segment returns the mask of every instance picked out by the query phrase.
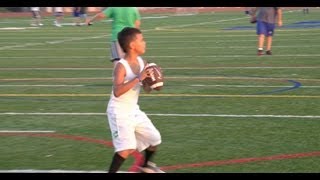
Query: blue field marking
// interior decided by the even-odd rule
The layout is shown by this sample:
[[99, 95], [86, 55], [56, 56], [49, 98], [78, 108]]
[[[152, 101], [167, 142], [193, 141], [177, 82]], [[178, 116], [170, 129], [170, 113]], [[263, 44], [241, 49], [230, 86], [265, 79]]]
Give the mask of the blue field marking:
[[294, 87], [290, 87], [282, 88], [270, 91], [257, 93], [254, 95], [269, 94], [273, 94], [281, 92], [293, 90], [298, 88], [302, 86], [303, 85], [299, 82], [292, 80], [286, 80], [294, 85], [292, 86]]
[[[279, 28], [286, 28], [290, 29], [299, 28], [320, 28], [320, 21], [302, 21], [294, 23], [287, 25], [285, 25], [281, 27], [276, 27]], [[225, 30], [255, 30], [256, 28], [256, 26], [254, 25], [250, 25], [246, 26], [236, 26], [222, 29]]]

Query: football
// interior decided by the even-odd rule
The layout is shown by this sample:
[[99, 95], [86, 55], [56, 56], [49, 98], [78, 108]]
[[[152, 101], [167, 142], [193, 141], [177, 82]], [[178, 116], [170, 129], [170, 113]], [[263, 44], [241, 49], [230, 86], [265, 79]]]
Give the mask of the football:
[[252, 16], [250, 20], [250, 24], [251, 22], [253, 24], [257, 22], [256, 16]]
[[154, 63], [148, 63], [146, 67], [146, 69], [151, 69], [150, 77], [145, 78], [142, 82], [143, 84], [147, 84], [152, 89], [159, 91], [163, 87], [164, 83], [163, 75], [162, 71], [160, 67]]

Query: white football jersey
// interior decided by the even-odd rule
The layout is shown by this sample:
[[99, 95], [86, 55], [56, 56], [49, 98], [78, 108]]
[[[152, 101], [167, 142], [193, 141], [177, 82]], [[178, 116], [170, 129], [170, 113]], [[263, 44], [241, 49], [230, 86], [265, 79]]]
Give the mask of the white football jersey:
[[[111, 97], [109, 101], [108, 107], [108, 111], [113, 111], [113, 113], [125, 113], [123, 112], [131, 113], [137, 109], [139, 109], [138, 102], [141, 87], [140, 83], [137, 83], [136, 85], [125, 93], [118, 97], [115, 97], [113, 91], [111, 93]], [[125, 59], [122, 59], [117, 62], [120, 63], [125, 67], [126, 72], [125, 83], [137, 77], [137, 75], [132, 72], [132, 71], [129, 64], [128, 63]], [[140, 67], [140, 71], [141, 73], [144, 68], [144, 63], [141, 57], [137, 57]]]

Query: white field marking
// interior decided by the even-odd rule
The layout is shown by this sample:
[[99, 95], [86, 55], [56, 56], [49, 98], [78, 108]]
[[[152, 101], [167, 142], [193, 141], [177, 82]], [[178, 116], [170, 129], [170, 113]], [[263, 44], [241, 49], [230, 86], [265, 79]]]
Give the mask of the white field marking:
[[80, 59], [97, 58], [107, 58], [107, 56], [67, 56], [61, 57], [53, 56], [49, 57], [51, 56], [42, 56], [26, 57], [7, 57], [1, 56], [0, 58], [3, 59]]
[[3, 27], [5, 28], [0, 28], [0, 30], [20, 30], [31, 29], [35, 29], [40, 27]]
[[[185, 37], [192, 38], [190, 37], [199, 38], [219, 38], [224, 37], [222, 38], [231, 37], [256, 37], [256, 35], [255, 34], [251, 35], [247, 34], [221, 34], [219, 35], [201, 35], [197, 36], [193, 35], [162, 35], [164, 36], [158, 35], [150, 36], [150, 38], [147, 34], [145, 37], [149, 39], [161, 39], [166, 38], [170, 39], [170, 43], [171, 41], [172, 43], [171, 38], [187, 38]], [[320, 35], [320, 33], [314, 32], [316, 33], [312, 33], [313, 32], [309, 33], [304, 33], [296, 34], [298, 33], [292, 34], [285, 34], [277, 35], [277, 37], [290, 36], [291, 38], [291, 36], [296, 39], [300, 39], [296, 37], [300, 35], [306, 35], [311, 36], [315, 35]]]
[[[268, 89], [268, 87], [272, 88], [276, 88], [280, 87], [278, 88], [293, 87], [291, 86], [275, 86], [259, 85], [209, 85], [193, 84], [195, 85], [190, 85], [188, 86], [195, 87], [228, 87], [245, 88], [263, 88], [267, 87]], [[302, 85], [302, 86], [299, 87], [301, 88], [320, 88], [320, 86], [306, 86]]]
[[156, 27], [155, 30], [164, 30], [172, 28], [181, 28], [186, 27], [199, 25], [210, 24], [215, 24], [223, 22], [234, 21], [240, 20], [242, 19], [246, 19], [249, 17], [244, 17], [242, 18], [227, 19], [223, 20], [210, 21], [195, 23], [190, 24], [178, 25], [168, 26]]
[[0, 87], [82, 87], [86, 85], [30, 85], [26, 84], [20, 85], [13, 84], [11, 85], [0, 85]]
[[[210, 97], [237, 98], [311, 98], [313, 99], [320, 98], [320, 96], [316, 95], [250, 95], [230, 94], [143, 94], [139, 96], [146, 97]], [[0, 94], [0, 97], [108, 97], [111, 95], [109, 94]]]
[[[244, 49], [253, 48], [256, 46], [228, 46], [230, 47], [223, 46], [225, 47], [219, 46], [209, 46], [211, 47], [205, 46], [193, 46], [191, 47], [166, 47], [165, 49], [169, 49], [176, 50], [183, 49], [181, 50], [188, 49], [199, 49], [197, 48], [206, 49], [223, 49], [227, 48], [238, 49]], [[10, 49], [10, 51], [51, 51], [56, 48], [54, 47], [50, 48], [24, 48], [14, 49]], [[272, 47], [281, 48], [299, 48], [299, 49], [303, 48], [307, 48], [320, 47], [320, 45], [303, 45], [299, 46], [274, 46]], [[61, 50], [77, 50], [75, 51], [82, 50], [104, 50], [107, 48], [69, 48], [65, 47]], [[163, 49], [165, 48], [161, 47], [151, 47], [147, 49]]]
[[[24, 47], [40, 45], [51, 44], [55, 44], [67, 42], [74, 41], [84, 40], [91, 39], [97, 39], [97, 38], [99, 39], [103, 37], [107, 37], [111, 35], [100, 35], [102, 36], [85, 37], [77, 37], [67, 38], [63, 40], [49, 41], [44, 42], [40, 43], [27, 43], [19, 45], [7, 46], [0, 47], [0, 50], [4, 50], [14, 48], [20, 47]], [[40, 37], [35, 38], [38, 39], [42, 37]], [[31, 38], [27, 38], [25, 39], [29, 39]], [[11, 39], [13, 38], [8, 38]], [[20, 37], [19, 39], [21, 39]]]
[[[215, 44], [214, 43], [218, 45], [219, 43], [232, 42], [254, 42], [257, 40], [251, 39], [244, 40], [232, 39], [227, 40], [225, 39], [218, 39], [214, 40], [188, 40], [170, 40], [170, 44], [177, 43], [211, 43]], [[289, 39], [279, 39], [273, 41], [276, 42], [280, 42], [295, 41], [293, 42], [300, 41], [308, 41], [308, 43], [311, 42], [318, 42], [317, 39], [313, 38], [299, 38], [293, 39], [295, 38], [291, 38]], [[159, 44], [164, 43], [168, 44], [168, 41], [164, 40], [163, 41], [159, 40], [161, 41], [152, 41], [152, 44]], [[220, 37], [223, 36], [222, 34]]]
[[[10, 37], [6, 36], [8, 37], [3, 37], [0, 39], [10, 39], [8, 40], [19, 39], [17, 40], [21, 39], [25, 39], [23, 40], [28, 39], [32, 40], [41, 39], [46, 39], [44, 40], [49, 39], [59, 39], [61, 40], [56, 40], [59, 41], [63, 41], [68, 39], [65, 39], [61, 39], [62, 38], [58, 36], [50, 36], [40, 37], [42, 36], [38, 37], [31, 36], [23, 37]], [[81, 38], [79, 37], [70, 37], [69, 35], [68, 40], [69, 39], [72, 38]], [[108, 35], [103, 35], [106, 36]], [[83, 37], [86, 38], [88, 37]]]
[[[84, 40], [93, 39], [101, 39], [103, 37], [109, 37], [112, 35], [108, 34], [110, 35], [105, 35], [89, 37], [74, 37], [68, 38], [61, 40], [52, 41], [48, 41], [40, 43], [29, 43], [18, 45], [10, 46], [6, 46], [0, 47], [0, 50], [13, 49], [11, 48], [21, 47], [25, 47], [38, 45], [53, 44], [57, 44], [69, 42]], [[13, 37], [4, 37], [1, 39], [11, 39], [9, 40], [16, 39]], [[47, 39], [50, 37], [38, 37], [35, 39], [43, 38]], [[16, 38], [19, 39], [31, 39], [29, 38]], [[144, 32], [151, 31], [151, 29], [149, 30], [144, 30]], [[57, 37], [53, 37], [51, 38], [55, 38]]]
[[156, 19], [169, 18], [169, 16], [150, 16], [146, 17], [141, 17], [141, 19]]
[[165, 68], [162, 69], [179, 70], [188, 70], [192, 69], [193, 70], [197, 69], [201, 70], [208, 69], [315, 69], [320, 68], [320, 66], [310, 66], [294, 67], [262, 67], [256, 67], [252, 66], [246, 67], [247, 66], [239, 67], [225, 67], [221, 66], [221, 67], [189, 67], [175, 67], [169, 68], [171, 67]]
[[[222, 114], [168, 114], [154, 113], [156, 114], [150, 113], [152, 114], [146, 114], [149, 116], [163, 116], [182, 117], [222, 117], [241, 118], [306, 118], [315, 119], [320, 118], [320, 115], [242, 115]], [[37, 115], [57, 115], [64, 116], [68, 115], [75, 116], [106, 116], [106, 113], [17, 113], [11, 112], [9, 113], [0, 113], [0, 115], [32, 115], [30, 116]]]
[[[268, 87], [272, 88], [283, 87], [283, 88], [288, 87], [293, 87], [291, 86], [279, 86], [255, 85], [209, 85], [193, 84], [195, 85], [190, 85], [188, 86], [195, 87], [227, 87], [244, 88], [263, 88]], [[21, 85], [0, 85], [0, 87], [83, 87], [86, 85], [32, 85], [25, 84]], [[320, 88], [320, 86], [306, 86], [304, 85], [300, 87], [303, 88]]]
[[[227, 87], [244, 88], [263, 88], [268, 87], [272, 88], [283, 87], [283, 88], [288, 87], [293, 87], [291, 86], [276, 86], [258, 85], [209, 85], [193, 84], [195, 85], [190, 85], [188, 86], [195, 87]], [[0, 85], [0, 87], [83, 87], [86, 85], [32, 85], [25, 84], [21, 85]], [[320, 88], [320, 86], [306, 86], [304, 85], [300, 87], [303, 88]]]
[[[214, 43], [219, 44], [217, 43], [232, 42], [253, 42], [257, 40], [252, 39], [241, 40], [235, 39], [231, 39], [225, 40], [227, 39], [219, 39], [211, 40], [205, 39], [207, 40], [170, 40], [170, 41], [171, 44], [176, 43]], [[83, 38], [75, 37], [76, 38], [63, 39], [65, 40], [48, 41], [41, 43], [34, 43], [37, 44], [42, 44], [40, 45], [49, 44], [56, 44], [66, 42], [70, 42], [76, 40], [82, 40], [98, 38], [99, 37], [93, 37], [88, 38], [88, 37]], [[289, 39], [278, 39], [273, 42], [277, 42], [298, 41], [307, 41], [314, 42], [318, 40], [314, 38], [291, 38]], [[41, 39], [40, 37], [38, 38], [11, 38], [7, 37], [9, 38], [1, 38], [4, 39], [27, 39], [34, 40]], [[166, 43], [167, 45], [168, 41], [166, 40], [154, 41], [151, 43], [155, 44]], [[85, 43], [83, 44], [90, 43], [101, 43], [108, 44], [108, 42], [101, 41], [101, 42], [94, 41], [88, 42], [78, 42], [81, 43]], [[5, 47], [12, 47], [10, 46], [5, 46], [0, 48], [3, 49], [5, 49]], [[33, 43], [26, 43], [30, 45], [27, 46], [33, 45]], [[99, 38], [106, 36], [109, 36], [107, 35], [102, 35], [104, 36], [100, 36]], [[25, 47], [23, 46], [27, 44], [22, 44], [21, 47]], [[52, 39], [56, 39], [56, 37], [52, 37]], [[42, 38], [45, 39], [49, 39], [47, 38]], [[222, 36], [224, 35], [220, 35], [220, 37]], [[165, 38], [160, 38], [163, 39]], [[71, 42], [74, 43], [76, 42]]]
[[[56, 70], [54, 71], [59, 70], [113, 70], [113, 68], [0, 68], [0, 70], [14, 71], [23, 70], [47, 70], [45, 71], [50, 70]], [[310, 68], [312, 68], [311, 66]]]
[[57, 131], [43, 130], [22, 130], [24, 131], [20, 130], [0, 130], [0, 133], [54, 133]]
[[[94, 170], [90, 171], [78, 170], [43, 170], [27, 169], [22, 169], [18, 170], [0, 170], [0, 173], [107, 173], [107, 171]], [[135, 172], [119, 171], [117, 172], [120, 173], [133, 173]]]
[[[196, 56], [190, 55], [184, 56], [186, 55], [176, 56], [146, 56], [144, 57], [159, 58], [207, 58], [205, 57], [209, 58], [213, 57], [214, 58], [257, 58], [257, 55], [253, 54], [255, 55], [210, 55]], [[277, 55], [272, 55], [272, 57], [311, 57], [320, 56], [320, 54], [281, 54]], [[262, 56], [262, 58], [264, 57], [268, 57], [266, 56]], [[229, 59], [233, 61], [235, 60], [231, 59]], [[170, 60], [171, 62], [171, 59], [167, 59]], [[183, 60], [185, 59], [180, 59]]]
[[[144, 56], [147, 58], [257, 58], [257, 55], [253, 54], [254, 55], [206, 55], [198, 56], [200, 55], [195, 56], [191, 55], [181, 55], [175, 56], [177, 55], [159, 56]], [[24, 57], [20, 57], [10, 56], [12, 57], [5, 56], [1, 56], [0, 59], [83, 59], [94, 58], [96, 59], [107, 58], [107, 56], [69, 56], [65, 57], [49, 56], [44, 56]], [[280, 54], [278, 55], [272, 55], [273, 58], [278, 57], [315, 57], [320, 56], [320, 54]], [[269, 57], [267, 56], [263, 56], [260, 58]], [[171, 62], [171, 59], [167, 59], [170, 60]], [[233, 59], [229, 59], [232, 60], [233, 62]], [[185, 59], [180, 59], [183, 60]], [[212, 60], [215, 61], [217, 60]]]
[[[164, 30], [174, 28], [181, 28], [185, 27], [194, 26], [208, 24], [215, 24], [223, 22], [237, 21], [238, 20], [244, 19], [248, 19], [248, 17], [242, 17], [242, 18], [226, 19], [222, 20], [210, 21], [195, 23], [190, 24], [178, 25], [168, 26], [156, 27], [155, 30]], [[290, 11], [285, 11], [282, 13], [287, 13]]]
[[[229, 79], [248, 80], [281, 80], [290, 79], [292, 78], [284, 77], [278, 77], [280, 78], [273, 77], [267, 78], [269, 77], [240, 77], [234, 76], [234, 77], [214, 76], [201, 76], [197, 77], [193, 76], [168, 76], [167, 79], [214, 79]], [[31, 81], [38, 80], [43, 81], [43, 80], [47, 81], [52, 80], [52, 81], [61, 80], [109, 80], [113, 78], [111, 77], [91, 77], [89, 78], [8, 78], [0, 79], [0, 81]], [[313, 79], [299, 78], [295, 78], [295, 80], [308, 81], [320, 81], [320, 79]]]
[[[320, 66], [307, 66], [289, 67], [254, 67], [252, 66], [248, 67], [242, 66], [244, 67], [226, 67], [220, 66], [222, 67], [193, 67], [195, 68], [189, 67], [173, 67], [163, 68], [161, 69], [172, 70], [191, 70], [189, 69], [196, 70], [201, 70], [220, 69], [316, 69], [320, 68]], [[44, 71], [51, 70], [57, 71], [62, 70], [86, 70], [113, 70], [113, 68], [48, 68], [44, 67], [42, 68], [0, 68], [0, 70], [7, 71], [16, 71], [35, 70], [46, 70]]]
[[[0, 87], [83, 87], [86, 85], [78, 84], [70, 85], [62, 84], [0, 84]], [[201, 84], [193, 84], [188, 86], [195, 87], [226, 87], [245, 88], [264, 88], [268, 87], [272, 88], [283, 87], [283, 88], [288, 87], [293, 87], [291, 86], [272, 86], [254, 85], [211, 85], [205, 84], [207, 85]], [[320, 88], [320, 86], [301, 86], [301, 88]]]
[[0, 113], [0, 115], [55, 115], [53, 116], [58, 115], [63, 116], [68, 115], [75, 116], [73, 115], [86, 116], [96, 115], [99, 116], [106, 115], [106, 113], [68, 113], [64, 112], [56, 113], [45, 113], [41, 112], [43, 113], [38, 112], [32, 113], [24, 113], [8, 112], [3, 112], [5, 113]]
[[1, 80], [6, 81], [34, 81], [38, 80], [40, 81], [44, 80], [46, 81], [53, 80], [51, 81], [62, 80], [110, 80], [113, 78], [111, 77], [103, 77], [105, 78], [98, 77], [94, 77], [92, 78], [26, 78], [10, 79], [0, 79], [1, 82]]

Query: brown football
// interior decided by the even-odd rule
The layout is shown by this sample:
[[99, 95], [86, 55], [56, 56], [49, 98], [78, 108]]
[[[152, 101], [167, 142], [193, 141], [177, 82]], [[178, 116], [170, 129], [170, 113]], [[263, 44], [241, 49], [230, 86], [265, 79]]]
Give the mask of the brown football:
[[152, 89], [160, 91], [164, 84], [164, 80], [162, 71], [160, 67], [154, 63], [148, 63], [146, 69], [150, 69], [152, 70], [152, 74], [151, 72], [150, 77], [145, 78], [143, 81], [144, 84], [146, 84], [152, 88]]

